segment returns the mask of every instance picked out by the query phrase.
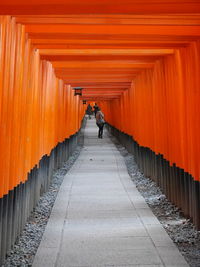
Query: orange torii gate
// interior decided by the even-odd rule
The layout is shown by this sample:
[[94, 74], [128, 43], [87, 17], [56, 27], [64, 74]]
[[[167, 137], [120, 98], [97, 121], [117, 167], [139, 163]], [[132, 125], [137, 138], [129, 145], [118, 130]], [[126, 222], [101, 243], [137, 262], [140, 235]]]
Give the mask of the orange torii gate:
[[[96, 101], [104, 111], [110, 129], [123, 140], [129, 137], [128, 149], [132, 149], [142, 170], [156, 181], [172, 201], [182, 209], [186, 216], [191, 218], [200, 229], [200, 175], [199, 160], [200, 144], [199, 140], [200, 128], [199, 102], [200, 98], [200, 0], [117, 0], [95, 0], [91, 1], [73, 0], [36, 0], [32, 1], [16, 0], [8, 0], [0, 3], [0, 156], [1, 179], [0, 184], [0, 203], [7, 203], [9, 197], [29, 181], [30, 174], [35, 168], [39, 168], [44, 157], [50, 160], [53, 152], [60, 151], [61, 143], [65, 145], [78, 133], [85, 110], [82, 100]], [[82, 97], [74, 96], [73, 87], [83, 87]], [[4, 249], [2, 255], [6, 255]]]

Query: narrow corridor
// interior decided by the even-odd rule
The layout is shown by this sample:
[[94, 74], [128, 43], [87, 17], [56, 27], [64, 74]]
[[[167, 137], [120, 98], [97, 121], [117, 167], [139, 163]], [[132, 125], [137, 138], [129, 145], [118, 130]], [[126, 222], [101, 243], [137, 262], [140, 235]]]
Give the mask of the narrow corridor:
[[188, 266], [184, 259], [157, 219], [153, 214], [128, 175], [124, 160], [110, 139], [108, 133], [105, 131], [103, 139], [97, 139], [97, 129], [94, 119], [87, 120], [84, 141], [84, 147], [78, 159], [66, 176], [60, 189], [42, 240], [34, 261], [33, 267], [56, 266], [61, 267], [88, 266], [92, 267], [99, 266], [180, 266]]

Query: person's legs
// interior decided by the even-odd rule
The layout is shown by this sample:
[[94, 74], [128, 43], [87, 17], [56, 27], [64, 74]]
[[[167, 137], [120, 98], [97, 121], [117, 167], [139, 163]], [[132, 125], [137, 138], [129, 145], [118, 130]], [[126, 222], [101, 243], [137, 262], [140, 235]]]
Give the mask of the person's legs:
[[102, 138], [103, 134], [103, 130], [104, 124], [98, 124], [97, 122], [97, 126], [99, 127], [98, 136], [98, 138]]
[[100, 138], [102, 138], [103, 134], [103, 130], [104, 124], [100, 126]]
[[97, 125], [99, 129], [98, 134], [98, 138], [100, 138], [100, 126], [97, 122]]
[[102, 135], [100, 136], [103, 136], [103, 131], [104, 125], [103, 123], [102, 130]]

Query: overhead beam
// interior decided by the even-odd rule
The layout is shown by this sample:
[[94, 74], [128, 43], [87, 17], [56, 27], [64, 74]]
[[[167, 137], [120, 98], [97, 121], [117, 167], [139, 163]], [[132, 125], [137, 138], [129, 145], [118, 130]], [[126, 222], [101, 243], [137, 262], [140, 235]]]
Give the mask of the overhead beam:
[[126, 55], [131, 56], [149, 56], [156, 55], [156, 56], [173, 54], [174, 53], [174, 49], [148, 49], [142, 48], [144, 49], [39, 49], [40, 55], [52, 55], [56, 56], [56, 55], [60, 56], [64, 56], [68, 55], [68, 56], [72, 55], [85, 56], [94, 56], [109, 55], [122, 56]]
[[98, 79], [90, 77], [92, 78], [88, 79], [90, 78], [82, 79], [84, 78], [80, 79], [73, 79], [67, 78], [69, 79], [63, 79], [64, 82], [68, 84], [72, 84], [78, 81], [82, 83], [82, 85], [85, 81], [86, 83], [88, 82], [92, 83], [99, 82], [105, 82], [103, 83], [112, 82], [130, 82], [134, 79], [132, 78], [118, 78], [120, 79], [114, 78], [98, 78]]
[[104, 74], [123, 74], [137, 74], [141, 69], [107, 69], [98, 69], [98, 68], [87, 70], [89, 69], [75, 69], [77, 70], [72, 69], [56, 68], [55, 71], [56, 74], [67, 75], [82, 75], [89, 74], [87, 75], [100, 74], [101, 72], [102, 76]]
[[113, 62], [121, 60], [122, 62], [122, 59], [125, 63], [126, 61], [136, 63], [147, 63], [151, 62], [152, 63], [156, 61], [154, 60], [160, 59], [161, 56], [163, 56], [162, 54], [158, 55], [135, 55], [135, 56], [126, 54], [128, 55], [125, 55], [80, 55], [41, 55], [41, 59], [43, 60], [54, 61], [113, 61]]
[[70, 40], [74, 39], [83, 40], [97, 40], [95, 41], [102, 40], [118, 40], [131, 41], [137, 43], [146, 42], [147, 44], [151, 42], [160, 42], [169, 41], [174, 42], [172, 41], [187, 42], [192, 41], [197, 39], [197, 36], [193, 36], [191, 32], [191, 34], [182, 35], [178, 35], [174, 34], [174, 35], [167, 34], [166, 35], [164, 31], [162, 33], [158, 32], [154, 34], [147, 35], [147, 34], [141, 32], [137, 34], [114, 34], [106, 33], [102, 34], [96, 33], [67, 33], [47, 32], [36, 33], [38, 32], [30, 33], [29, 32], [29, 37], [32, 39], [43, 39], [52, 40], [59, 39]]
[[120, 99], [120, 96], [87, 96], [79, 98], [82, 100], [98, 101], [103, 101], [107, 100], [109, 101], [115, 99]]
[[80, 14], [82, 15], [58, 16], [54, 15], [32, 16], [17, 16], [15, 20], [19, 23], [28, 24], [94, 24], [125, 24], [132, 25], [130, 24], [138, 25], [142, 25], [140, 24], [147, 25], [151, 24], [158, 25], [200, 25], [200, 14], [193, 15], [189, 14], [176, 14], [166, 15], [165, 14], [159, 15], [152, 14], [146, 15], [135, 14], [133, 15], [127, 15], [123, 14], [123, 15], [118, 14], [100, 15], [86, 14], [88, 15]]
[[134, 35], [142, 34], [145, 35], [158, 35], [185, 36], [189, 35], [196, 36], [200, 36], [200, 26], [186, 25], [184, 27], [179, 25], [113, 25], [110, 24], [106, 25], [84, 25], [82, 24], [78, 25], [70, 24], [72, 25], [55, 24], [57, 25], [52, 24], [50, 28], [48, 25], [37, 24], [32, 25], [25, 25], [25, 31], [31, 34], [35, 33], [37, 34], [41, 33], [46, 34], [50, 33], [73, 34], [85, 34], [85, 33], [89, 34], [98, 35], [102, 34], [107, 35], [127, 35], [125, 34]]
[[[109, 82], [105, 83], [101, 82], [97, 82], [93, 83], [87, 82], [88, 83], [84, 83], [84, 88], [95, 88], [93, 89], [98, 88], [119, 88], [128, 89], [131, 84], [129, 83], [131, 82]], [[79, 81], [80, 82], [71, 83], [71, 86], [74, 87], [81, 87], [82, 85], [83, 84]]]
[[102, 93], [96, 92], [90, 92], [86, 93], [88, 92], [83, 92], [82, 95], [85, 96], [119, 96], [124, 92], [100, 92]]
[[151, 45], [156, 47], [160, 45], [164, 47], [168, 45], [170, 46], [181, 45], [185, 45], [189, 44], [185, 37], [185, 40], [178, 40], [171, 38], [167, 40], [161, 40], [163, 39], [157, 40], [151, 40], [147, 37], [149, 39], [143, 40], [143, 38], [142, 37], [140, 41], [136, 38], [134, 38], [130, 39], [130, 37], [125, 40], [116, 38], [108, 39], [102, 39], [96, 38], [96, 34], [93, 38], [88, 39], [87, 37], [83, 39], [84, 38], [78, 38], [81, 36], [77, 35], [77, 38], [72, 39], [68, 37], [69, 38], [62, 38], [48, 39], [44, 38], [44, 36], [40, 39], [36, 38], [32, 39], [32, 43], [36, 45], [43, 45], [41, 44], [48, 45], [53, 44], [62, 45], [60, 44], [67, 45], [89, 45], [87, 44], [94, 45], [124, 45], [129, 46], [127, 45], [140, 47], [151, 46]]
[[112, 0], [107, 1], [101, 0], [92, 0], [94, 1], [86, 0], [87, 1], [73, 0], [64, 1], [62, 0], [36, 0], [32, 1], [18, 0], [9, 0], [0, 2], [0, 14], [20, 15], [25, 14], [35, 15], [40, 14], [64, 14], [62, 15], [71, 14], [158, 14], [163, 13], [167, 14], [172, 13], [200, 13], [200, 4], [198, 0], [178, 0], [174, 1], [156, 0], [139, 0], [141, 1], [120, 0], [116, 1]]
[[108, 88], [85, 88], [84, 87], [83, 92], [88, 92], [86, 93], [91, 92], [108, 92], [106, 91], [115, 92], [125, 92], [123, 91], [128, 90], [123, 88], [123, 89]]
[[52, 63], [54, 68], [63, 68], [67, 69], [70, 68], [75, 68], [92, 69], [96, 68], [101, 69], [111, 69], [109, 68], [116, 69], [122, 69], [126, 68], [128, 69], [132, 68], [132, 69], [136, 68], [137, 69], [151, 68], [155, 65], [152, 63], [146, 63], [140, 62], [142, 63], [136, 63], [129, 61], [130, 62], [118, 61], [113, 62], [111, 61], [90, 61], [86, 62], [78, 61], [69, 61], [63, 62], [57, 61], [53, 61]]
[[87, 75], [73, 74], [70, 75], [64, 74], [65, 75], [61, 74], [57, 74], [58, 77], [62, 77], [64, 79], [70, 78], [71, 79], [87, 79], [94, 78], [92, 79], [107, 78], [115, 78], [119, 79], [124, 78], [131, 78], [136, 76], [136, 74], [106, 74], [108, 75], [104, 74], [90, 74], [88, 73]]

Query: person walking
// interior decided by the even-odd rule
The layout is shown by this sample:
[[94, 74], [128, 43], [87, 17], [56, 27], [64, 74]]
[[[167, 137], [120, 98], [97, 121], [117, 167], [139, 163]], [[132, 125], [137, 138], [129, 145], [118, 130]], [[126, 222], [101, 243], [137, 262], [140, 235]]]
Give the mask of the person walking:
[[86, 110], [86, 114], [90, 117], [88, 118], [91, 119], [91, 116], [93, 112], [92, 109], [92, 107], [89, 103]]
[[94, 106], [93, 106], [95, 117], [96, 119], [96, 115], [99, 107], [98, 106], [96, 102]]
[[98, 106], [98, 109], [96, 115], [96, 123], [99, 129], [98, 136], [98, 138], [103, 138], [103, 130], [105, 122], [104, 117], [104, 115]]

